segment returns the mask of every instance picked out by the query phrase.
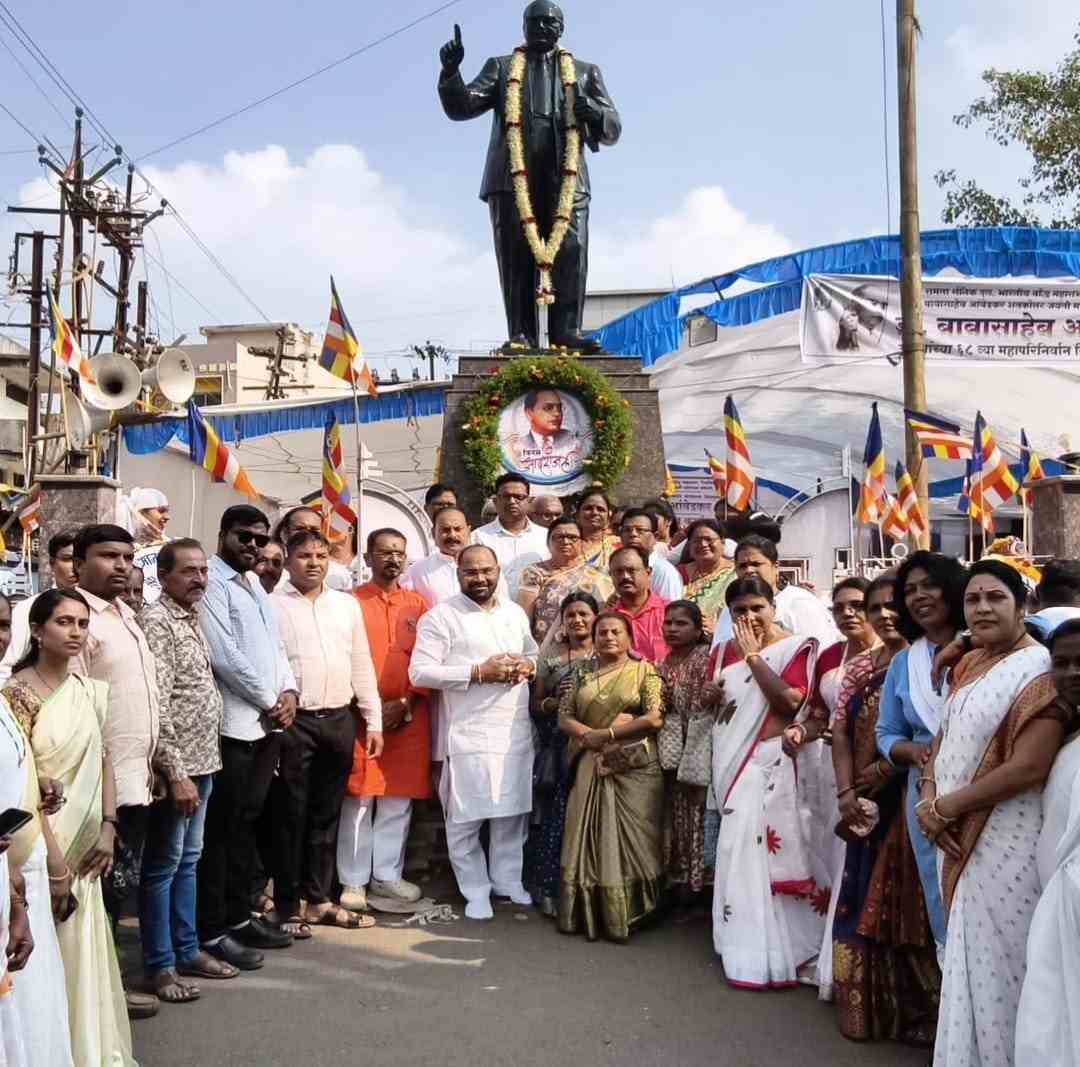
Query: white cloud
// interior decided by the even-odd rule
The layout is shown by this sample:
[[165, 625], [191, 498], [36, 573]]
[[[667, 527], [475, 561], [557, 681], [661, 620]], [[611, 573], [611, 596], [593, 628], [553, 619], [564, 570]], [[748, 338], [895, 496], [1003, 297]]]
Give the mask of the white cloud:
[[[505, 329], [490, 236], [479, 210], [436, 225], [418, 220], [429, 205], [412, 203], [352, 145], [325, 145], [302, 160], [292, 160], [285, 148], [271, 145], [257, 152], [229, 152], [219, 165], [192, 161], [167, 170], [147, 168], [147, 176], [176, 207], [268, 316], [320, 329], [328, 308], [328, 278], [332, 271], [353, 324], [369, 352], [387, 351], [430, 338], [458, 345], [498, 341]], [[595, 288], [638, 288], [686, 282], [790, 249], [790, 242], [771, 225], [748, 219], [718, 186], [692, 189], [672, 211], [637, 228], [593, 225], [590, 284]], [[186, 237], [174, 218], [167, 216], [153, 223], [146, 249], [224, 322], [247, 322], [260, 317]], [[210, 316], [174, 285], [171, 293], [162, 272], [150, 263], [150, 281], [166, 340], [174, 327], [168, 322], [171, 302], [177, 330], [194, 338]], [[40, 180], [22, 189], [24, 202], [49, 192]]]

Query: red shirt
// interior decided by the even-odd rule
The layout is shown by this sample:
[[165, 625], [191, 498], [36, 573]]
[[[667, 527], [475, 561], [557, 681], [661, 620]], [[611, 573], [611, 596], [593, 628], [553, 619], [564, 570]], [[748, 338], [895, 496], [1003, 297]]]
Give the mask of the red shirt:
[[654, 664], [660, 663], [671, 653], [663, 636], [663, 623], [668, 602], [651, 591], [649, 596], [640, 610], [635, 613], [624, 607], [617, 598], [612, 606], [613, 610], [628, 619], [631, 623], [633, 650], [644, 659]]

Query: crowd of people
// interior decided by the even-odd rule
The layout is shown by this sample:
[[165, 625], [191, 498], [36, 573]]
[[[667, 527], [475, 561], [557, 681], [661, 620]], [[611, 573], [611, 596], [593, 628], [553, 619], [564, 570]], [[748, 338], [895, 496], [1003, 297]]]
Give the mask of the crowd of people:
[[[780, 575], [780, 528], [765, 516], [680, 523], [666, 499], [618, 508], [596, 488], [573, 502], [531, 495], [528, 482], [510, 473], [496, 483], [493, 519], [473, 530], [452, 486], [433, 485], [425, 498], [436, 550], [410, 562], [406, 534], [387, 527], [366, 535], [362, 583], [349, 546], [327, 540], [317, 511], [294, 507], [276, 523], [250, 504], [224, 511], [214, 552], [191, 538], [167, 539], [168, 502], [153, 490], [132, 493], [131, 522], [60, 532], [48, 544], [50, 588], [15, 605], [0, 597], [0, 813], [28, 818], [0, 833], [0, 1050], [13, 1067], [133, 1065], [130, 1020], [198, 999], [207, 987], [265, 966], [265, 953], [311, 938], [317, 925], [363, 932], [379, 914], [421, 907], [422, 887], [404, 878], [415, 803], [437, 805], [466, 919], [491, 920], [494, 900], [539, 909], [564, 934], [621, 941], [676, 909], [711, 916], [712, 946], [732, 987], [763, 990], [809, 984], [834, 1005], [838, 1030], [851, 1040], [897, 1040], [928, 1048], [937, 1067], [1080, 1063], [1080, 1020], [1070, 980], [1079, 967], [1080, 745], [1074, 738], [1080, 701], [1080, 561], [1048, 562], [1036, 587], [1011, 555], [994, 552], [970, 566], [926, 550], [872, 580], [845, 577], [825, 599]], [[114, 942], [118, 919], [137, 914], [142, 975], [123, 979]]]

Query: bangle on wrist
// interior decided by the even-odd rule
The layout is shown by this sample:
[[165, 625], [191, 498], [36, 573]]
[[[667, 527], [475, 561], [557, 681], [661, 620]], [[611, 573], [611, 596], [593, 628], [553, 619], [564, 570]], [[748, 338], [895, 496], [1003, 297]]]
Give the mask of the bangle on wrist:
[[841, 790], [837, 793], [837, 799], [840, 799], [848, 793], [850, 792], [854, 792], [856, 788], [854, 785], [849, 785], [849, 786]]
[[103, 825], [106, 824], [112, 825], [114, 829], [118, 829], [118, 820], [116, 815], [104, 815], [101, 820]]
[[913, 809], [917, 812], [924, 808], [929, 808], [932, 803], [931, 799], [928, 798], [919, 800], [915, 805]]
[[936, 790], [936, 779], [932, 777], [924, 776], [919, 777], [917, 780], [917, 785], [921, 788], [924, 784], [928, 783], [935, 786]]
[[609, 737], [612, 742], [616, 741], [616, 737], [613, 725], [608, 728]]
[[48, 880], [51, 882], [61, 882], [68, 879], [73, 875], [69, 866], [60, 875], [48, 875]]
[[930, 800], [929, 806], [932, 816], [939, 821], [948, 824], [955, 822], [955, 818], [951, 818], [943, 815], [938, 808], [938, 802], [940, 797], [936, 796]]

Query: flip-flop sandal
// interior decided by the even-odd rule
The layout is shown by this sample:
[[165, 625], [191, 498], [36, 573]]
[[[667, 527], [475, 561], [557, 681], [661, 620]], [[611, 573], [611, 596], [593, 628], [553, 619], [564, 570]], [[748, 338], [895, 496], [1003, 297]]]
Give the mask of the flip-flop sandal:
[[147, 978], [146, 987], [153, 992], [161, 1002], [171, 1004], [181, 1004], [194, 1002], [200, 998], [201, 992], [198, 987], [179, 980], [178, 973], [172, 969], [161, 971]]
[[313, 916], [309, 912], [308, 921], [311, 925], [328, 926], [343, 929], [366, 929], [376, 926], [375, 917], [368, 915], [359, 915], [337, 905], [334, 905]]
[[309, 923], [298, 914], [292, 916], [280, 924], [282, 930], [286, 933], [290, 934], [296, 940], [306, 940], [312, 938], [312, 932]]
[[198, 955], [185, 963], [178, 963], [176, 969], [179, 976], [211, 980], [225, 980], [237, 977], [240, 973], [238, 968], [222, 960], [216, 958], [202, 950]]

